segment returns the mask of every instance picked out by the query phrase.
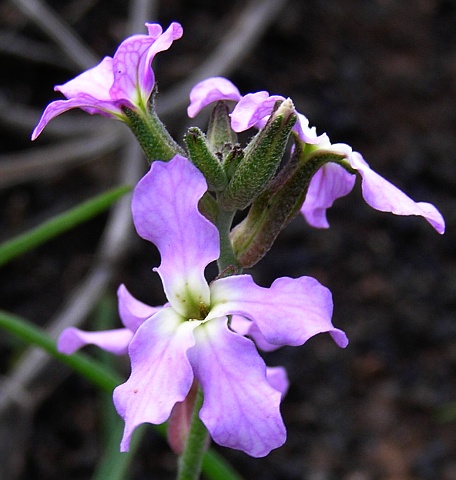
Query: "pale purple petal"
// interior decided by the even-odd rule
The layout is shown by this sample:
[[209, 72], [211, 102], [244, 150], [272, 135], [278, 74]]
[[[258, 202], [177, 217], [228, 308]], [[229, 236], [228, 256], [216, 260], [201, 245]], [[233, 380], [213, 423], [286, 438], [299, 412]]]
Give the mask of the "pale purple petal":
[[114, 81], [113, 66], [113, 59], [110, 57], [105, 57], [99, 64], [84, 72], [62, 85], [56, 85], [53, 90], [60, 91], [68, 100], [82, 94], [87, 95], [101, 101], [107, 101], [111, 100], [109, 90]]
[[348, 172], [342, 167], [334, 163], [327, 163], [318, 170], [311, 180], [305, 200], [301, 208], [301, 212], [309, 224], [316, 228], [330, 228], [326, 215], [326, 210], [332, 206], [335, 200], [348, 194], [353, 188], [356, 180], [356, 176]]
[[284, 97], [276, 95], [270, 96], [267, 91], [259, 91], [261, 92], [251, 93], [246, 95], [240, 99], [231, 114], [231, 127], [236, 132], [241, 132], [247, 130], [252, 127], [261, 128], [264, 126], [271, 113], [276, 102], [285, 100]]
[[143, 75], [143, 71], [139, 72], [141, 61], [144, 56], [156, 39], [147, 35], [138, 34], [131, 36], [122, 42], [113, 57], [113, 72], [114, 80], [111, 85], [109, 91], [110, 97], [114, 99], [127, 98], [132, 99], [134, 103], [139, 103], [139, 74]]
[[219, 318], [203, 324], [194, 331], [196, 345], [187, 352], [196, 377], [201, 384], [204, 395], [204, 402], [200, 412], [200, 417], [216, 443], [227, 447], [241, 450], [254, 457], [263, 457], [273, 449], [280, 447], [286, 441], [286, 432], [280, 413], [281, 392], [270, 385], [266, 376], [266, 367], [251, 341], [229, 330], [226, 324], [226, 318]]
[[139, 235], [155, 244], [161, 253], [161, 264], [157, 270], [162, 279], [166, 295], [171, 305], [185, 317], [188, 313], [188, 303], [209, 305], [210, 301], [209, 287], [204, 276], [204, 268], [219, 257], [219, 236], [216, 227], [198, 211], [198, 202], [207, 189], [206, 181], [198, 169], [185, 158], [177, 155], [168, 163], [157, 161], [153, 163], [149, 172], [140, 181], [133, 192], [132, 209], [134, 222]]
[[415, 215], [424, 217], [433, 227], [438, 233], [443, 234], [445, 230], [445, 223], [443, 218], [439, 211], [431, 204], [423, 202], [415, 202], [399, 189], [372, 170], [362, 157], [358, 152], [353, 152], [350, 158], [350, 165], [359, 172], [362, 178], [362, 188], [363, 196], [367, 203], [373, 208], [380, 211], [389, 212], [398, 215]]
[[82, 347], [89, 344], [95, 345], [111, 353], [118, 355], [127, 354], [128, 346], [133, 336], [133, 332], [126, 328], [95, 332], [86, 332], [74, 327], [71, 327], [64, 330], [59, 337], [57, 344], [58, 351], [68, 355], [73, 353]]
[[117, 293], [118, 297], [118, 307], [121, 320], [124, 326], [133, 332], [136, 332], [140, 325], [163, 307], [153, 307], [143, 303], [133, 297], [123, 284], [119, 286]]
[[238, 315], [232, 315], [230, 323], [230, 328], [238, 334], [250, 337], [255, 343], [258, 349], [263, 351], [268, 352], [276, 350], [282, 346], [280, 345], [275, 345], [267, 342], [256, 324], [252, 321], [242, 316]]
[[187, 350], [194, 345], [193, 330], [200, 322], [187, 322], [170, 307], [166, 307], [142, 324], [130, 343], [129, 350], [132, 371], [128, 380], [114, 390], [113, 398], [116, 409], [125, 422], [125, 427], [121, 445], [121, 451], [128, 451], [132, 433], [137, 426], [144, 423], [160, 424], [167, 420], [175, 403], [183, 401], [188, 393], [193, 381], [193, 372], [187, 357]]
[[46, 108], [39, 122], [32, 133], [31, 139], [34, 140], [38, 137], [50, 120], [63, 113], [71, 109], [79, 108], [91, 114], [100, 114], [107, 117], [115, 118], [116, 114], [120, 115], [121, 110], [114, 102], [100, 101], [88, 95], [81, 94], [76, 97], [68, 100], [58, 100], [50, 103]]
[[173, 22], [167, 30], [163, 33], [160, 25], [156, 24], [146, 24], [149, 35], [135, 35], [128, 38], [120, 45], [113, 58], [113, 70], [115, 79], [110, 90], [110, 94], [112, 98], [128, 98], [132, 100], [135, 105], [145, 106], [154, 86], [155, 78], [151, 65], [153, 58], [157, 53], [168, 49], [174, 41], [182, 36], [183, 30], [180, 24]]
[[254, 321], [268, 343], [294, 346], [301, 345], [318, 333], [329, 332], [337, 344], [341, 347], [345, 347], [348, 343], [345, 333], [333, 326], [331, 322], [333, 308], [332, 297], [329, 290], [312, 277], [301, 277], [294, 279], [284, 277], [277, 279], [268, 289], [256, 285], [250, 275], [239, 275], [218, 279], [211, 284], [211, 298], [213, 307], [210, 312], [208, 318], [212, 318], [232, 314], [241, 315]]
[[[260, 129], [265, 125], [277, 101], [284, 101], [285, 97], [278, 95], [272, 95], [271, 97], [267, 91], [262, 91], [248, 94], [241, 98], [231, 114], [231, 126], [235, 132], [241, 132], [253, 127]], [[315, 127], [310, 128], [308, 119], [301, 113], [295, 112], [298, 118], [293, 128], [301, 141], [311, 144], [318, 144], [327, 136], [324, 134], [317, 136]]]
[[239, 91], [231, 81], [223, 77], [211, 77], [196, 84], [192, 89], [190, 93], [190, 104], [187, 110], [188, 116], [193, 119], [203, 108], [211, 103], [221, 100], [227, 100], [238, 101], [242, 98]]
[[[99, 114], [110, 117], [114, 117], [122, 114], [121, 105], [110, 97], [109, 89], [113, 82], [114, 78], [112, 67], [112, 58], [106, 56], [98, 65], [82, 73], [73, 79], [62, 85], [55, 86], [54, 90], [61, 92], [68, 100], [58, 100], [50, 103], [45, 110], [38, 124], [32, 134], [32, 140], [36, 139], [50, 120], [64, 112], [74, 108], [79, 108], [91, 114]], [[131, 102], [123, 101], [128, 106], [132, 106]]]
[[[141, 61], [138, 67], [138, 85], [142, 98], [142, 102], [146, 104], [153, 90], [155, 82], [155, 76], [151, 65], [154, 58], [157, 53], [164, 51], [170, 48], [174, 40], [181, 38], [183, 33], [183, 28], [179, 23], [173, 22], [163, 34], [159, 35], [141, 59]], [[149, 30], [149, 36], [150, 34], [156, 24], [146, 24]]]
[[312, 144], [318, 144], [325, 138], [326, 134], [324, 133], [317, 137], [316, 127], [309, 127], [309, 121], [306, 116], [296, 111], [298, 117], [297, 121], [293, 127], [293, 131], [297, 132], [299, 139], [305, 143]]
[[269, 383], [273, 388], [281, 393], [281, 398], [283, 399], [287, 392], [289, 387], [289, 383], [287, 373], [284, 367], [267, 367], [266, 371], [267, 379]]

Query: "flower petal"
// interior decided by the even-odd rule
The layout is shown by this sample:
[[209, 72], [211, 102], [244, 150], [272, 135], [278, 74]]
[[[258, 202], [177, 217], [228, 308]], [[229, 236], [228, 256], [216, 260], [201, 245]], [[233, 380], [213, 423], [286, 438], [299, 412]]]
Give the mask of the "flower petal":
[[73, 353], [85, 345], [92, 344], [97, 346], [107, 351], [117, 355], [127, 354], [128, 346], [133, 336], [133, 332], [126, 328], [95, 332], [86, 332], [74, 327], [69, 327], [63, 331], [59, 337], [57, 344], [58, 351], [68, 355]]
[[326, 215], [326, 210], [332, 206], [335, 200], [348, 194], [353, 188], [356, 180], [356, 176], [349, 173], [342, 167], [334, 163], [327, 163], [320, 168], [311, 180], [305, 200], [301, 208], [301, 212], [309, 224], [316, 228], [330, 228]]
[[398, 215], [415, 215], [424, 217], [438, 233], [443, 234], [445, 230], [445, 222], [440, 212], [431, 204], [424, 202], [415, 202], [399, 189], [372, 170], [362, 156], [358, 152], [354, 152], [349, 159], [351, 166], [359, 172], [362, 178], [362, 188], [363, 196], [367, 203], [373, 208], [380, 211], [389, 212]]
[[316, 132], [316, 127], [309, 127], [309, 121], [306, 116], [296, 111], [298, 117], [297, 121], [293, 128], [293, 129], [297, 134], [300, 140], [306, 143], [311, 144], [318, 144], [325, 138], [326, 134], [324, 133], [318, 136]]
[[107, 56], [97, 65], [85, 71], [63, 85], [58, 85], [54, 87], [54, 90], [59, 91], [68, 99], [74, 98], [79, 95], [82, 94], [92, 97], [100, 101], [110, 101], [111, 97], [109, 93], [109, 90], [114, 81], [113, 66], [113, 59]]
[[[278, 95], [271, 95], [266, 91], [255, 92], [248, 94], [241, 98], [231, 114], [231, 126], [235, 132], [242, 132], [254, 126], [259, 129], [265, 125], [271, 113], [276, 102], [281, 100], [284, 101], [285, 97]], [[293, 128], [301, 141], [311, 144], [318, 144], [325, 138], [325, 134], [317, 136], [315, 127], [309, 127], [309, 121], [302, 113], [295, 112], [298, 118]]]
[[115, 103], [106, 101], [100, 101], [88, 95], [81, 94], [76, 97], [68, 100], [58, 100], [50, 103], [46, 108], [41, 117], [39, 122], [32, 133], [31, 138], [33, 142], [41, 133], [50, 120], [63, 113], [71, 109], [79, 108], [91, 114], [100, 114], [107, 117], [115, 117], [121, 114], [121, 110], [117, 107]]
[[155, 244], [159, 249], [161, 256], [161, 264], [157, 270], [162, 279], [166, 295], [171, 305], [180, 313], [188, 318], [190, 304], [198, 306], [202, 303], [209, 306], [210, 298], [209, 288], [204, 276], [204, 268], [219, 257], [219, 236], [216, 227], [198, 212], [198, 202], [207, 189], [206, 181], [198, 169], [185, 158], [177, 155], [167, 163], [157, 161], [152, 164], [151, 169], [136, 186], [132, 202], [133, 219], [139, 235]]
[[[140, 100], [139, 95], [139, 89], [140, 75], [144, 74], [143, 68], [139, 71], [140, 66], [145, 63], [144, 57], [147, 51], [156, 40], [153, 36], [138, 34], [129, 37], [122, 42], [115, 53], [113, 59], [113, 65], [112, 65], [114, 80], [111, 85], [109, 90], [109, 94], [112, 99], [117, 99], [124, 98], [131, 99], [133, 103], [138, 104]], [[162, 28], [159, 26], [160, 34]]]
[[141, 325], [130, 344], [129, 349], [132, 371], [128, 380], [114, 390], [114, 403], [119, 414], [125, 420], [125, 429], [121, 444], [121, 451], [128, 451], [131, 436], [135, 428], [142, 423], [160, 424], [167, 420], [175, 403], [183, 401], [188, 393], [192, 384], [193, 378], [192, 369], [186, 355], [188, 349], [194, 344], [193, 330], [200, 322], [187, 322], [170, 307], [165, 307]]
[[133, 332], [136, 332], [140, 325], [163, 307], [154, 307], [147, 305], [133, 297], [123, 284], [119, 286], [117, 293], [118, 297], [118, 307], [121, 320], [124, 326]]
[[193, 119], [203, 108], [213, 102], [221, 100], [229, 100], [238, 101], [241, 97], [239, 90], [234, 85], [231, 81], [223, 77], [210, 77], [196, 84], [192, 89], [190, 93], [190, 104], [187, 110], [188, 116]]
[[260, 91], [258, 92], [248, 94], [241, 98], [231, 114], [231, 127], [236, 132], [242, 132], [254, 126], [258, 128], [262, 128], [270, 115], [276, 102], [285, 99], [284, 97], [276, 95], [270, 96], [267, 91]]
[[[145, 55], [141, 59], [141, 61], [138, 67], [138, 86], [142, 99], [142, 103], [146, 105], [154, 87], [155, 81], [155, 76], [151, 65], [154, 58], [157, 53], [164, 51], [170, 48], [174, 40], [181, 38], [183, 34], [183, 28], [178, 22], [172, 22], [166, 31], [156, 37], [155, 41], [153, 43], [148, 49]], [[154, 30], [154, 24], [146, 24], [149, 31], [149, 36]]]
[[226, 316], [204, 323], [194, 331], [196, 345], [187, 352], [196, 377], [201, 384], [204, 395], [204, 402], [199, 416], [208, 429], [214, 441], [220, 445], [241, 450], [254, 457], [263, 457], [273, 449], [280, 447], [285, 442], [286, 432], [280, 413], [281, 393], [270, 385], [266, 377], [266, 367], [251, 341], [229, 330], [226, 324]]
[[332, 297], [329, 290], [312, 277], [302, 277], [295, 279], [282, 277], [274, 281], [270, 288], [264, 288], [256, 285], [250, 275], [240, 275], [218, 279], [211, 284], [211, 292], [212, 308], [207, 318], [211, 318], [233, 314], [241, 315], [254, 321], [269, 344], [299, 346], [318, 333], [329, 332], [337, 344], [341, 347], [345, 347], [348, 343], [345, 333], [333, 327], [331, 320], [333, 308]]
[[151, 64], [154, 57], [158, 52], [168, 49], [172, 41], [182, 36], [182, 27], [177, 23], [172, 23], [166, 32], [162, 33], [162, 27], [157, 24], [146, 24], [149, 35], [142, 34], [130, 36], [121, 43], [113, 57], [106, 56], [99, 64], [84, 72], [62, 85], [55, 86], [55, 90], [60, 91], [68, 100], [59, 100], [51, 103], [46, 109], [39, 123], [32, 134], [32, 140], [36, 139], [49, 121], [56, 116], [72, 108], [80, 108], [91, 114], [100, 114], [110, 117], [116, 117], [122, 119], [123, 115], [121, 107], [138, 108], [145, 108], [153, 88], [155, 79]]
[[280, 345], [275, 345], [267, 342], [256, 324], [252, 321], [242, 316], [238, 315], [232, 315], [230, 323], [230, 328], [237, 333], [241, 335], [247, 336], [253, 340], [255, 344], [258, 349], [263, 351], [268, 352], [276, 350], [282, 346]]
[[266, 371], [267, 379], [269, 383], [273, 388], [281, 393], [281, 398], [283, 399], [287, 392], [289, 387], [289, 383], [287, 374], [285, 368], [278, 366], [280, 367], [267, 367]]

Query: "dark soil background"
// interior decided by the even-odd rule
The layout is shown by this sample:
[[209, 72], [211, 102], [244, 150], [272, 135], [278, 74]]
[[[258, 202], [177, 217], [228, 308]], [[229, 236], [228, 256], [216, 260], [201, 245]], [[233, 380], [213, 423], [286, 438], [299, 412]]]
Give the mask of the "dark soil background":
[[[456, 415], [448, 408], [456, 399], [456, 232], [456, 2], [452, 0], [345, 0], [290, 0], [257, 44], [229, 76], [243, 93], [264, 90], [289, 96], [320, 133], [326, 131], [333, 142], [344, 142], [361, 152], [373, 168], [417, 200], [435, 203], [447, 220], [447, 233], [440, 237], [422, 218], [396, 217], [371, 210], [362, 200], [359, 183], [349, 196], [338, 201], [329, 213], [330, 230], [313, 230], [299, 217], [283, 232], [269, 254], [252, 271], [258, 283], [267, 286], [278, 276], [313, 275], [332, 290], [335, 305], [334, 324], [347, 332], [351, 342], [345, 350], [338, 349], [327, 336], [317, 336], [300, 348], [285, 348], [264, 357], [270, 365], [285, 365], [292, 385], [281, 409], [288, 429], [288, 443], [263, 459], [251, 459], [242, 453], [219, 448], [244, 478], [290, 480], [456, 480], [456, 422], [442, 419], [441, 413]], [[89, 480], [103, 450], [100, 416], [100, 394], [87, 382], [74, 374], [64, 378], [65, 367], [49, 364], [39, 399], [0, 420], [12, 429], [0, 438], [13, 453], [0, 459], [0, 480]], [[95, 260], [95, 254], [106, 216], [62, 236], [1, 268], [0, 307], [44, 326], [82, 279]], [[27, 179], [0, 192], [0, 236], [3, 241], [115, 183], [118, 160], [114, 154], [109, 154], [40, 180]], [[173, 19], [183, 24], [185, 36], [157, 58], [156, 72], [161, 92], [165, 92], [200, 65], [235, 19], [245, 1], [160, 1], [157, 20], [165, 26]], [[57, 55], [53, 65], [28, 59], [9, 50], [2, 35], [1, 95], [10, 105], [34, 106], [34, 122], [47, 103], [60, 96], [51, 89], [79, 73]], [[124, 35], [128, 2], [87, 2], [65, 1], [50, 4], [100, 56], [112, 54]], [[153, 246], [136, 239], [127, 257], [117, 265], [109, 290], [112, 297], [121, 282], [146, 303], [160, 304], [164, 298], [157, 276], [150, 271], [160, 261]], [[173, 478], [176, 460], [164, 441], [149, 428], [131, 467], [130, 479]], [[10, 3], [0, 4], [2, 32], [14, 32], [42, 46], [53, 44]], [[51, 139], [44, 135], [36, 144], [29, 144], [29, 131], [4, 124], [0, 141], [3, 162], [12, 154], [46, 145]], [[23, 345], [4, 333], [0, 337], [0, 374], [9, 377]], [[180, 137], [186, 124], [185, 111], [167, 122], [171, 130]], [[81, 5], [89, 5], [86, 14], [76, 16]]]

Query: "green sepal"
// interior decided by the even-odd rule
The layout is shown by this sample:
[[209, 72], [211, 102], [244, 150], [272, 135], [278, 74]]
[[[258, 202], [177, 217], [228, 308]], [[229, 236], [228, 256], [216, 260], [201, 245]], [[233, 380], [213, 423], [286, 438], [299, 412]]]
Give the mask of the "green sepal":
[[223, 101], [218, 101], [215, 106], [211, 114], [209, 121], [207, 133], [207, 138], [214, 151], [221, 152], [228, 146], [234, 145], [237, 141], [237, 135], [231, 128], [231, 120], [229, 116], [229, 110], [227, 104]]
[[254, 202], [246, 218], [231, 231], [231, 239], [236, 257], [242, 266], [248, 268], [256, 264], [269, 250], [282, 229], [297, 215], [305, 199], [311, 179], [318, 170], [325, 164], [329, 162], [337, 163], [352, 173], [355, 173], [348, 167], [345, 156], [326, 150], [317, 150], [308, 155], [303, 155], [302, 144], [297, 142], [293, 157], [290, 161], [280, 172], [268, 188]]
[[191, 127], [187, 132], [184, 138], [185, 143], [186, 143], [190, 159], [193, 163], [203, 174], [207, 182], [209, 191], [220, 191], [224, 189], [228, 182], [224, 170], [218, 157], [213, 151], [204, 134], [198, 127]]
[[244, 209], [254, 201], [256, 197], [264, 191], [276, 172], [280, 164], [287, 145], [291, 130], [297, 119], [291, 100], [286, 100], [278, 106], [277, 110], [273, 112], [264, 128], [259, 131], [244, 151], [244, 156], [235, 171], [226, 189], [220, 198], [221, 206], [227, 210]]
[[126, 107], [121, 107], [126, 119], [125, 122], [129, 127], [138, 140], [146, 156], [147, 160], [151, 163], [156, 160], [167, 161], [171, 159], [177, 154], [185, 155], [184, 151], [175, 141], [169, 133], [165, 126], [159, 118], [156, 113], [154, 105], [154, 92], [151, 97], [148, 112], [140, 110], [133, 110]]

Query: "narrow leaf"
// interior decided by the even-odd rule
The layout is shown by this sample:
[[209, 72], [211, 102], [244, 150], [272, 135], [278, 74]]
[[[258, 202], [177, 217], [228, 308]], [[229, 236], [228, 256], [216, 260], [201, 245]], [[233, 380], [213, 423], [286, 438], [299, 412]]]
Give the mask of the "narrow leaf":
[[117, 187], [86, 201], [71, 209], [12, 239], [0, 244], [0, 267], [22, 254], [38, 246], [105, 211], [116, 201], [131, 190], [130, 186]]

